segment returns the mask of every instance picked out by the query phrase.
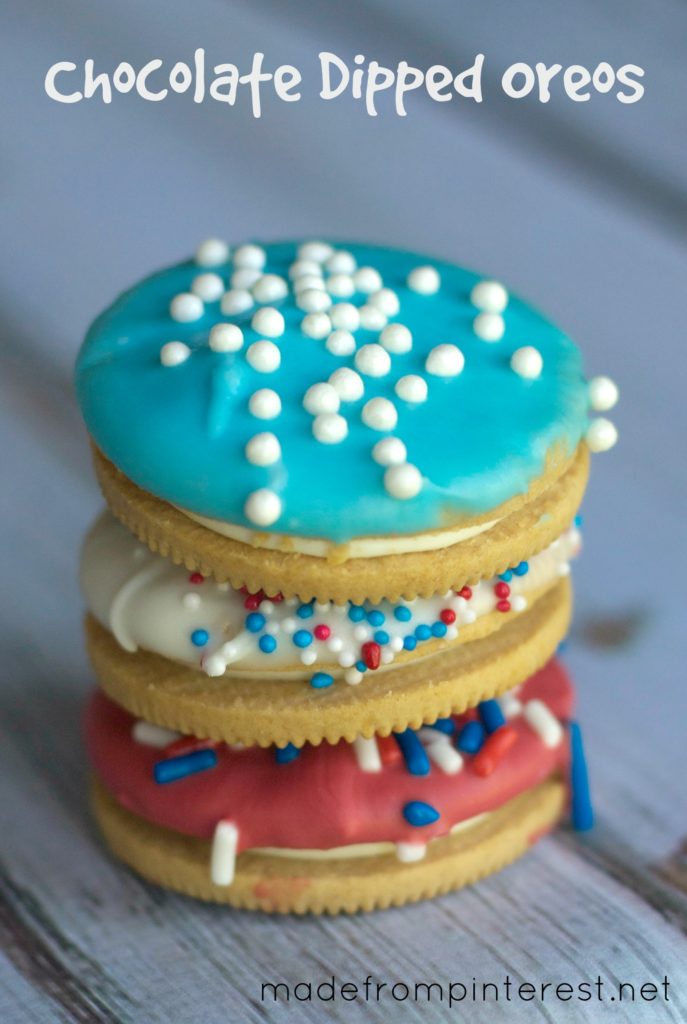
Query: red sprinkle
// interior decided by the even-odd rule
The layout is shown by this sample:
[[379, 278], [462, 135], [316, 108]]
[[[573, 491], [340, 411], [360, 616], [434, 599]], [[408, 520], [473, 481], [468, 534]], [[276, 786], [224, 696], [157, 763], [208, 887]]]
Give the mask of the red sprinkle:
[[461, 590], [457, 592], [458, 595], [466, 600], [470, 600], [472, 596], [472, 589], [468, 586], [464, 586]]
[[448, 625], [455, 623], [456, 615], [452, 609], [446, 608], [441, 611], [439, 616], [441, 621]]
[[473, 757], [470, 763], [472, 770], [481, 777], [486, 777], [492, 774], [502, 759], [512, 747], [517, 739], [517, 731], [511, 726], [506, 724], [500, 727], [488, 736], [479, 752]]
[[313, 632], [316, 639], [323, 641], [328, 639], [331, 633], [330, 627], [325, 624], [320, 624], [315, 627]]
[[374, 641], [370, 641], [363, 644], [361, 648], [362, 657], [366, 665], [369, 669], [374, 670], [379, 667], [381, 658], [381, 645]]
[[386, 766], [389, 765], [398, 764], [402, 759], [402, 754], [398, 744], [393, 735], [390, 735], [385, 737], [377, 736], [377, 744], [382, 764]]
[[204, 583], [204, 577], [201, 573], [197, 572], [192, 572], [189, 577], [189, 583], [196, 585]]
[[499, 612], [503, 612], [503, 613], [511, 611], [511, 603], [507, 600], [501, 600], [496, 603], [496, 608]]
[[281, 602], [284, 600], [283, 593], [279, 592], [273, 596], [271, 596], [267, 599], [276, 604]]
[[189, 736], [183, 736], [173, 741], [164, 748], [164, 754], [165, 758], [170, 757], [179, 756], [199, 750], [204, 749], [216, 749], [219, 745], [219, 741], [215, 741]]
[[500, 581], [495, 584], [494, 588], [494, 592], [497, 597], [504, 599], [509, 597], [510, 593], [510, 588], [508, 584], [504, 581]]

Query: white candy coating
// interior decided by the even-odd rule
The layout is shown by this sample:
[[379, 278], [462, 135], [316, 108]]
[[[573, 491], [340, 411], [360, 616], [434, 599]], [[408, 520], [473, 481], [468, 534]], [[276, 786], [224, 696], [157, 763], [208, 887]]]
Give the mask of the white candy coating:
[[209, 336], [208, 343], [211, 350], [217, 352], [233, 352], [241, 349], [244, 342], [243, 332], [237, 325], [228, 323], [221, 323], [212, 327]]
[[362, 420], [369, 427], [376, 430], [381, 431], [393, 430], [396, 426], [398, 417], [396, 409], [392, 402], [388, 399], [381, 397], [375, 397], [369, 401], [363, 406], [362, 413]]
[[490, 312], [482, 312], [473, 320], [473, 330], [477, 337], [484, 341], [491, 342], [496, 342], [502, 338], [505, 330], [505, 323], [501, 314]]
[[400, 310], [400, 302], [396, 292], [389, 288], [383, 288], [369, 296], [368, 303], [378, 309], [387, 316], [394, 316], [398, 314]]
[[249, 291], [242, 289], [231, 289], [225, 293], [220, 302], [220, 310], [226, 315], [235, 315], [246, 311], [253, 306], [254, 301]]
[[402, 377], [398, 380], [395, 386], [395, 391], [399, 398], [405, 401], [416, 404], [424, 402], [427, 398], [428, 392], [428, 385], [424, 378], [418, 375], [411, 374]]
[[308, 260], [318, 263], [322, 263], [330, 257], [334, 250], [330, 244], [314, 240], [300, 244], [297, 253], [299, 260]]
[[389, 354], [381, 345], [372, 343], [363, 346], [356, 352], [354, 360], [356, 368], [362, 373], [374, 377], [382, 377], [389, 373], [391, 366], [391, 360]]
[[516, 350], [513, 354], [510, 361], [510, 365], [514, 372], [524, 379], [531, 380], [537, 379], [541, 374], [543, 367], [543, 360], [540, 352], [535, 348], [531, 346], [525, 346]]
[[347, 274], [339, 273], [331, 276], [327, 279], [326, 288], [330, 295], [340, 298], [348, 298], [354, 294], [355, 288], [352, 277]]
[[434, 294], [439, 290], [441, 283], [440, 276], [436, 268], [429, 266], [421, 266], [410, 272], [407, 278], [407, 286], [413, 291], [419, 294], [428, 295]]
[[364, 395], [364, 384], [360, 375], [353, 370], [347, 367], [341, 367], [330, 375], [329, 380], [329, 384], [333, 386], [341, 400], [347, 402], [357, 401]]
[[202, 300], [198, 296], [191, 293], [180, 293], [173, 298], [170, 304], [169, 310], [171, 318], [178, 322], [192, 322], [203, 316], [204, 312], [204, 305]]
[[394, 354], [401, 354], [406, 353], [412, 349], [412, 333], [405, 325], [398, 323], [394, 323], [387, 326], [382, 330], [379, 339], [382, 346], [390, 352]]
[[309, 274], [296, 278], [293, 284], [293, 290], [296, 295], [309, 290], [319, 290], [321, 291], [325, 289], [325, 283], [322, 277]]
[[425, 365], [427, 372], [435, 376], [444, 377], [452, 377], [461, 373], [464, 367], [465, 361], [462, 351], [456, 346], [452, 344], [441, 344], [434, 347], [427, 356]]
[[330, 317], [332, 325], [336, 328], [351, 331], [357, 330], [360, 324], [360, 316], [358, 308], [353, 303], [342, 302], [334, 305], [331, 310]]
[[317, 276], [322, 278], [322, 269], [319, 263], [312, 260], [303, 260], [299, 259], [290, 265], [288, 273], [290, 278], [294, 281], [304, 276]]
[[406, 500], [416, 496], [422, 488], [422, 478], [418, 469], [410, 463], [401, 463], [403, 464], [390, 466], [384, 473], [384, 487], [391, 496], [402, 500]]
[[301, 323], [301, 331], [307, 336], [316, 339], [321, 339], [330, 334], [332, 328], [332, 324], [329, 316], [323, 312], [314, 312], [305, 316]]
[[278, 275], [274, 274], [264, 274], [257, 280], [252, 289], [252, 294], [256, 301], [264, 303], [278, 301], [286, 297], [288, 293], [288, 286], [286, 281]]
[[190, 348], [184, 343], [180, 341], [171, 341], [162, 346], [160, 353], [160, 361], [163, 366], [168, 367], [179, 365], [187, 360], [191, 353]]
[[337, 444], [344, 440], [348, 433], [348, 425], [346, 419], [342, 416], [336, 413], [323, 413], [315, 417], [312, 426], [312, 431], [314, 436], [319, 442], [327, 444]]
[[296, 305], [302, 310], [306, 312], [325, 312], [332, 306], [332, 300], [330, 295], [324, 290], [317, 288], [311, 288], [297, 293], [296, 301]]
[[380, 331], [386, 326], [388, 319], [386, 315], [378, 308], [370, 304], [366, 304], [359, 308], [360, 325], [363, 329], [376, 331]]
[[249, 267], [240, 267], [232, 273], [230, 281], [231, 287], [237, 289], [251, 289], [255, 283], [262, 277], [260, 269]]
[[191, 285], [191, 292], [204, 302], [214, 302], [219, 300], [224, 293], [225, 289], [224, 283], [221, 277], [217, 274], [209, 272], [197, 276], [193, 281]]
[[330, 334], [326, 342], [326, 347], [328, 351], [337, 356], [346, 356], [352, 354], [356, 348], [356, 343], [354, 337], [349, 331], [341, 329], [337, 329]]
[[356, 291], [366, 294], [370, 294], [379, 291], [383, 286], [383, 281], [381, 276], [375, 268], [366, 266], [359, 269], [354, 273], [353, 278]]
[[591, 451], [596, 453], [606, 451], [613, 447], [616, 443], [618, 439], [618, 433], [614, 424], [606, 418], [601, 417], [593, 420], [586, 432], [585, 438], [588, 446]]
[[325, 267], [330, 274], [338, 274], [351, 275], [357, 270], [357, 262], [351, 253], [343, 250], [337, 250], [326, 260]]
[[265, 264], [266, 260], [266, 251], [261, 247], [254, 244], [245, 244], [238, 247], [235, 251], [233, 257], [233, 263], [235, 267], [246, 267], [261, 270]]
[[306, 410], [313, 415], [332, 413], [337, 413], [340, 406], [340, 397], [335, 387], [330, 383], [317, 383], [308, 388], [303, 399], [303, 405]]
[[279, 416], [281, 412], [281, 400], [278, 394], [273, 389], [263, 388], [254, 392], [249, 399], [248, 406], [250, 413], [257, 418], [266, 420], [273, 419]]
[[245, 454], [247, 459], [251, 464], [259, 466], [268, 466], [273, 464], [281, 458], [281, 447], [278, 438], [272, 432], [262, 432], [252, 437], [247, 443], [245, 449]]
[[266, 527], [271, 525], [280, 517], [282, 510], [282, 501], [276, 493], [267, 488], [261, 488], [251, 493], [246, 500], [244, 507], [244, 513], [247, 519], [258, 526]]
[[477, 283], [470, 292], [470, 302], [483, 312], [502, 313], [508, 305], [509, 297], [507, 290], [501, 283], [493, 280], [484, 280]]
[[605, 376], [598, 376], [589, 381], [588, 389], [591, 408], [595, 411], [600, 412], [604, 412], [611, 409], [616, 405], [619, 398], [619, 391], [617, 386], [613, 380]]
[[269, 338], [279, 337], [284, 333], [285, 323], [283, 315], [276, 309], [272, 307], [263, 307], [255, 312], [252, 318], [251, 323], [252, 328], [257, 332]]
[[407, 450], [405, 445], [398, 437], [386, 437], [376, 443], [372, 449], [372, 456], [375, 462], [383, 466], [388, 466], [399, 465], [405, 463], [407, 456]]
[[224, 263], [228, 260], [230, 249], [225, 241], [215, 238], [209, 238], [200, 244], [195, 254], [195, 261], [199, 266], [206, 267], [212, 267], [220, 265]]
[[263, 373], [270, 373], [277, 370], [281, 361], [281, 354], [279, 349], [272, 341], [260, 340], [249, 346], [246, 353], [247, 362], [257, 371]]

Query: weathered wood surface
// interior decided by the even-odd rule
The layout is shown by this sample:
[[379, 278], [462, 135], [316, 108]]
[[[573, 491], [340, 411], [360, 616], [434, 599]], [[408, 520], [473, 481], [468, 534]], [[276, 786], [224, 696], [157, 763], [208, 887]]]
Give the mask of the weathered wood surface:
[[[3, 526], [0, 821], [2, 864], [0, 1020], [10, 1022], [213, 1022], [423, 1019], [587, 1021], [686, 1021], [687, 930], [684, 649], [685, 370], [684, 309], [687, 217], [683, 123], [685, 8], [677, 2], [556, 5], [364, 2], [147, 4], [34, 0], [7, 17], [1, 45], [7, 124], [3, 133], [2, 372]], [[576, 571], [578, 608], [567, 657], [579, 685], [599, 818], [598, 831], [583, 840], [564, 830], [541, 844], [526, 860], [473, 889], [427, 904], [355, 919], [277, 920], [205, 907], [147, 887], [106, 857], [88, 817], [78, 714], [91, 680], [82, 650], [75, 568], [79, 538], [99, 504], [71, 391], [70, 368], [84, 326], [115, 291], [213, 231], [233, 238], [314, 234], [373, 237], [436, 252], [487, 268], [549, 310], [582, 342], [590, 372], [611, 372], [622, 386], [619, 448], [596, 459], [585, 514], [586, 552]], [[351, 104], [270, 104], [259, 124], [223, 107], [117, 99], [111, 106], [57, 107], [41, 93], [44, 70], [55, 60], [183, 58], [200, 42], [218, 59], [241, 61], [255, 49], [314, 71], [318, 50], [462, 66], [482, 49], [495, 70], [517, 59], [584, 63], [632, 61], [647, 68], [645, 100], [626, 109], [602, 96], [587, 104], [515, 105], [494, 99], [479, 108], [413, 103], [408, 119], [368, 118]], [[260, 981], [363, 980], [368, 973], [382, 981], [528, 981], [671, 980], [669, 1003], [463, 1004], [462, 1011], [437, 1004], [260, 1004]]]

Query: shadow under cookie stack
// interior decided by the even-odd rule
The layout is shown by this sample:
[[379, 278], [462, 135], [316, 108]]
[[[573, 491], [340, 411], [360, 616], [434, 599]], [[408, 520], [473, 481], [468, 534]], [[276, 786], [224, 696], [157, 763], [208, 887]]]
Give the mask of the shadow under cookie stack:
[[106, 841], [116, 855], [149, 880], [199, 898], [275, 912], [355, 912], [426, 898], [466, 885], [510, 863], [570, 811], [575, 827], [590, 828], [592, 813], [572, 684], [555, 656], [571, 617], [570, 563], [580, 547], [577, 513], [587, 481], [589, 453], [612, 447], [617, 431], [603, 413], [617, 401], [616, 385], [604, 376], [585, 381], [578, 350], [566, 335], [498, 283], [448, 263], [386, 248], [313, 242], [228, 246], [215, 238], [202, 244], [193, 259], [160, 272], [124, 294], [92, 325], [79, 356], [76, 375], [78, 398], [92, 439], [96, 473], [108, 507], [87, 535], [81, 561], [88, 651], [99, 685], [86, 710], [86, 739], [93, 775], [93, 807]]

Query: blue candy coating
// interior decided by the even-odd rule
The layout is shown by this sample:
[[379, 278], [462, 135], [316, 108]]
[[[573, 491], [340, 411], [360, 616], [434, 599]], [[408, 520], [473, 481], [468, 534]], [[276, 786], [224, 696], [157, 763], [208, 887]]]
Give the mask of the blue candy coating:
[[196, 629], [191, 634], [190, 638], [193, 645], [199, 647], [205, 646], [208, 643], [210, 636], [207, 630], [203, 629]]
[[591, 829], [594, 824], [594, 814], [590, 791], [588, 773], [581, 731], [578, 722], [570, 722], [571, 764], [570, 776], [572, 796], [571, 800], [572, 822], [575, 829], [579, 831], [585, 831]]
[[456, 725], [452, 718], [439, 718], [432, 724], [432, 728], [436, 729], [448, 735], [452, 735], [456, 730]]
[[403, 808], [403, 815], [406, 821], [411, 825], [417, 827], [422, 827], [433, 823], [440, 818], [440, 814], [438, 810], [431, 805], [422, 801], [414, 800], [405, 804]]
[[518, 577], [523, 576], [527, 574], [529, 570], [529, 563], [526, 561], [522, 561], [515, 567], [514, 567], [513, 571]]
[[312, 604], [301, 604], [297, 609], [296, 613], [299, 618], [304, 619], [311, 617], [314, 613], [314, 609]]
[[430, 763], [426, 751], [414, 730], [408, 728], [403, 732], [393, 734], [402, 752], [407, 769], [411, 774], [421, 776], [429, 774], [430, 770]]
[[215, 751], [208, 748], [164, 760], [156, 763], [153, 770], [155, 781], [160, 784], [164, 784], [177, 781], [189, 775], [214, 767], [218, 759]]
[[461, 729], [457, 737], [456, 746], [461, 752], [473, 754], [479, 751], [484, 743], [485, 735], [484, 727], [481, 722], [474, 720], [465, 724]]
[[266, 634], [261, 636], [258, 643], [259, 648], [263, 653], [270, 654], [276, 650], [277, 646], [277, 641], [275, 637], [270, 634]]
[[499, 574], [498, 578], [502, 581], [508, 583], [511, 581], [513, 573], [512, 570], [508, 569], [503, 573]]
[[301, 754], [301, 749], [297, 747], [292, 743], [288, 743], [285, 747], [280, 748], [276, 747], [274, 752], [275, 760], [278, 764], [286, 764], [295, 760]]
[[446, 635], [447, 629], [447, 625], [441, 621], [437, 621], [432, 624], [431, 630], [431, 634], [436, 638], [442, 638]]
[[390, 639], [389, 635], [386, 631], [382, 630], [377, 630], [374, 634], [374, 641], [381, 645], [388, 644]]
[[294, 645], [300, 648], [304, 648], [308, 646], [312, 643], [313, 639], [312, 633], [306, 630], [298, 630], [293, 634], [292, 639]]
[[424, 641], [428, 640], [432, 636], [432, 631], [430, 626], [426, 624], [421, 624], [416, 627], [415, 632], [415, 636], [417, 640]]
[[411, 609], [406, 606], [399, 605], [394, 610], [394, 615], [397, 620], [403, 622], [409, 621], [412, 617], [412, 613]]
[[412, 651], [416, 649], [417, 643], [417, 639], [413, 636], [406, 636], [403, 641], [403, 645], [405, 650]]
[[374, 627], [378, 627], [383, 625], [385, 621], [385, 616], [383, 612], [377, 609], [372, 609], [367, 615], [367, 619], [370, 625]]
[[356, 662], [355, 666], [358, 671], [362, 673], [366, 672], [368, 667], [364, 661], [361, 660]]
[[311, 686], [315, 688], [325, 688], [330, 686], [334, 683], [334, 679], [330, 674], [323, 672], [316, 672], [311, 676], [310, 681]]
[[351, 621], [355, 622], [359, 622], [363, 620], [366, 616], [365, 610], [362, 606], [354, 605], [350, 605], [348, 612], [348, 616]]
[[506, 720], [501, 708], [497, 700], [491, 699], [479, 703], [478, 708], [479, 713], [483, 726], [487, 733], [491, 734], [505, 724]]
[[245, 618], [245, 626], [248, 631], [254, 633], [258, 632], [265, 626], [265, 616], [258, 612], [252, 612]]

